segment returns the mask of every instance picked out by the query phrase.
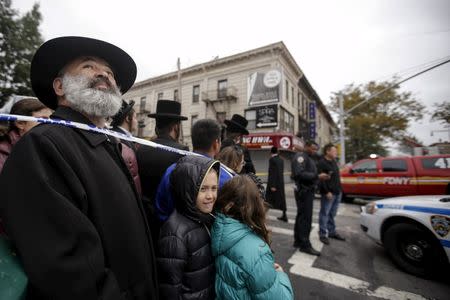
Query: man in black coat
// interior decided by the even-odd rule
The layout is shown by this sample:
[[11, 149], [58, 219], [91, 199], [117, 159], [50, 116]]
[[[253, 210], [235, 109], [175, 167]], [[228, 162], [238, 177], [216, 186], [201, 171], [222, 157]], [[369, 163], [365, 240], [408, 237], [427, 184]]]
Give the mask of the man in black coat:
[[271, 204], [272, 208], [281, 210], [283, 212], [282, 216], [277, 219], [288, 223], [286, 212], [286, 205], [284, 183], [284, 164], [283, 160], [279, 155], [278, 148], [274, 146], [271, 149], [271, 157], [269, 160], [268, 179], [266, 193], [266, 201]]
[[[117, 141], [107, 135], [56, 124], [42, 124], [35, 127], [17, 143], [0, 175], [0, 217], [4, 221], [6, 232], [16, 247], [29, 281], [27, 299], [157, 299], [158, 295], [155, 260], [152, 241], [144, 214], [133, 180], [119, 152]], [[56, 111], [50, 118], [78, 122], [98, 127], [105, 127], [106, 118], [114, 115], [121, 107], [121, 95], [133, 85], [136, 75], [136, 65], [130, 56], [121, 49], [103, 41], [81, 37], [60, 37], [46, 42], [36, 52], [31, 63], [31, 82], [33, 90], [39, 100]]]
[[311, 229], [314, 194], [319, 180], [328, 180], [330, 175], [323, 173], [318, 174], [316, 164], [313, 158], [317, 152], [318, 148], [317, 144], [313, 141], [307, 141], [303, 152], [298, 152], [293, 158], [291, 164], [292, 179], [295, 181], [295, 189], [294, 193], [297, 206], [297, 213], [294, 230], [294, 246], [299, 248], [300, 251], [313, 255], [319, 256], [320, 252], [314, 249], [312, 246], [309, 238]]
[[[140, 146], [137, 152], [137, 156], [141, 181], [142, 185], [143, 195], [149, 202], [153, 201], [155, 196], [158, 185], [167, 167], [183, 156], [177, 153], [158, 149], [147, 146]], [[189, 150], [187, 146], [180, 144], [178, 141], [181, 130], [181, 121], [187, 120], [187, 117], [180, 115], [181, 111], [181, 105], [179, 102], [170, 100], [159, 100], [157, 103], [156, 113], [149, 114], [148, 117], [156, 118], [156, 127], [155, 129], [157, 137], [151, 141], [181, 150]]]
[[255, 173], [255, 169], [249, 152], [247, 148], [241, 145], [240, 144], [242, 135], [248, 135], [249, 131], [246, 128], [249, 122], [244, 117], [238, 114], [234, 114], [230, 120], [225, 120], [226, 128], [226, 138], [222, 142], [221, 150], [222, 149], [228, 146], [232, 146], [238, 144], [243, 150], [244, 154], [244, 158], [245, 164], [241, 172], [242, 174], [251, 173]]
[[[133, 107], [135, 102], [132, 100], [128, 103], [122, 100], [122, 105], [118, 113], [115, 114], [112, 118], [111, 124], [112, 130], [123, 134], [129, 137], [132, 137], [132, 132], [136, 130], [138, 125], [137, 116], [136, 112]], [[142, 191], [137, 162], [136, 155], [136, 144], [130, 141], [121, 138], [120, 143], [122, 156], [132, 176], [135, 183], [136, 188], [140, 197], [142, 196]]]
[[328, 144], [324, 146], [323, 155], [318, 164], [318, 171], [321, 173], [326, 173], [330, 175], [330, 179], [326, 180], [320, 182], [319, 187], [321, 198], [321, 207], [319, 215], [319, 236], [321, 242], [327, 245], [330, 243], [328, 238], [332, 238], [338, 240], [345, 241], [345, 238], [336, 231], [336, 227], [334, 219], [338, 209], [342, 194], [339, 168], [336, 161], [337, 153], [336, 147], [332, 144]]
[[[153, 210], [157, 188], [167, 168], [172, 164], [178, 161], [183, 155], [177, 153], [141, 145], [138, 149], [136, 154], [139, 168], [139, 174], [141, 181], [144, 205], [146, 209], [146, 214], [151, 225], [152, 234], [155, 239], [159, 231], [159, 226]], [[148, 114], [148, 117], [156, 119], [156, 125], [155, 129], [157, 137], [151, 141], [174, 148], [189, 151], [188, 147], [178, 142], [181, 131], [181, 121], [189, 119], [181, 114], [181, 105], [179, 102], [170, 100], [160, 100], [157, 102], [156, 113]]]

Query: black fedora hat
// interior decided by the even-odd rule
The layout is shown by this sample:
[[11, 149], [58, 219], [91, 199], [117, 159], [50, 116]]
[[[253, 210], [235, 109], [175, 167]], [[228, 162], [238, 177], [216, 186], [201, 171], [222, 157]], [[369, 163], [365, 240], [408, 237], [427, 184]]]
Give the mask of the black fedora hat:
[[166, 119], [183, 120], [187, 120], [188, 118], [184, 116], [181, 116], [181, 105], [179, 102], [171, 100], [158, 100], [157, 102], [156, 113], [148, 114], [148, 117], [158, 119]]
[[111, 126], [114, 127], [116, 127], [123, 123], [123, 122], [133, 107], [136, 101], [132, 100], [128, 103], [126, 101], [122, 100], [122, 104], [120, 109], [112, 118]]
[[98, 57], [106, 61], [112, 69], [117, 84], [120, 88], [121, 93], [124, 94], [133, 84], [135, 80], [137, 71], [135, 62], [127, 53], [118, 47], [109, 43], [99, 40], [90, 38], [73, 36], [68, 36], [52, 39], [42, 44], [36, 52], [31, 63], [30, 77], [33, 91], [41, 102], [53, 109], [57, 107], [57, 98], [53, 88], [53, 80], [57, 77], [59, 72], [69, 63], [75, 59], [82, 56], [91, 56]]
[[249, 134], [249, 131], [246, 129], [248, 122], [246, 118], [238, 114], [234, 114], [231, 119], [232, 120], [225, 120], [224, 122], [227, 126], [227, 131], [232, 132], [238, 132], [247, 135]]

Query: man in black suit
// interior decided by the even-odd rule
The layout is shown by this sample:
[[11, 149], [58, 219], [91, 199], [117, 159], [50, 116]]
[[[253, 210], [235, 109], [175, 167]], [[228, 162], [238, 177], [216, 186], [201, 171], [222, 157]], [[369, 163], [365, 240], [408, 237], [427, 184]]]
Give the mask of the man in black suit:
[[[177, 153], [159, 149], [148, 146], [141, 145], [136, 152], [142, 188], [143, 200], [146, 203], [148, 222], [153, 225], [154, 216], [152, 211], [154, 206], [154, 201], [157, 188], [166, 169], [173, 163], [177, 162], [182, 155]], [[156, 113], [149, 114], [148, 117], [156, 119], [156, 125], [155, 129], [157, 137], [151, 141], [174, 148], [189, 151], [188, 147], [178, 142], [181, 130], [181, 121], [189, 119], [181, 114], [181, 105], [179, 102], [170, 100], [159, 100], [157, 103]], [[156, 229], [152, 227], [152, 232]]]
[[252, 173], [256, 173], [250, 154], [248, 150], [245, 146], [240, 145], [241, 141], [241, 136], [250, 134], [246, 128], [248, 124], [248, 120], [244, 117], [238, 114], [234, 114], [230, 120], [225, 120], [226, 128], [226, 138], [222, 142], [221, 150], [222, 149], [228, 146], [239, 145], [243, 149], [245, 165], [242, 169], [241, 174]]
[[[132, 132], [136, 130], [138, 125], [137, 115], [133, 107], [135, 102], [132, 100], [128, 103], [122, 99], [122, 104], [120, 110], [112, 118], [111, 124], [112, 130], [123, 134], [129, 137], [132, 137]], [[135, 185], [140, 197], [142, 197], [142, 191], [137, 162], [136, 155], [136, 151], [137, 147], [134, 143], [124, 139], [120, 139], [120, 150], [125, 163], [129, 170], [133, 178]]]
[[271, 157], [269, 161], [268, 179], [266, 193], [266, 201], [269, 202], [272, 208], [281, 210], [283, 212], [282, 216], [277, 219], [288, 223], [286, 212], [286, 205], [284, 183], [284, 163], [282, 157], [281, 159], [278, 152], [278, 148], [274, 146], [271, 149]]

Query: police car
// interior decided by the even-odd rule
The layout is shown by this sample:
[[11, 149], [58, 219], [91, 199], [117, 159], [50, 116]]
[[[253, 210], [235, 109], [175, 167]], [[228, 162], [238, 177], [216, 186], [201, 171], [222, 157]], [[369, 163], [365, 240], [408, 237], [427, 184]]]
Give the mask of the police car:
[[399, 267], [408, 272], [419, 276], [432, 277], [444, 269], [449, 270], [450, 252], [450, 195], [434, 196], [409, 196], [390, 198], [372, 202], [361, 208], [360, 224], [363, 231], [376, 242], [383, 245], [393, 260]]

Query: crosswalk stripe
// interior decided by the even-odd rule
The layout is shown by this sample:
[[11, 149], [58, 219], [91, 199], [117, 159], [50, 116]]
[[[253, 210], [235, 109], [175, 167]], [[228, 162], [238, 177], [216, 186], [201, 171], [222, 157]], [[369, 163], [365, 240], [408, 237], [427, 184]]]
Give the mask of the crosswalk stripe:
[[[342, 288], [349, 290], [353, 292], [367, 296], [385, 299], [404, 300], [404, 299], [419, 300], [427, 299], [420, 295], [405, 291], [398, 290], [385, 286], [381, 286], [374, 290], [370, 290], [371, 284], [368, 282], [353, 277], [338, 273], [314, 267], [313, 266], [315, 261], [318, 257], [307, 254], [296, 250], [288, 261], [292, 266], [289, 270], [290, 273], [304, 277], [320, 281]], [[317, 234], [310, 234], [310, 240], [312, 245], [316, 250], [321, 251], [324, 245], [320, 242]], [[293, 236], [293, 230], [271, 226], [270, 229], [275, 233]], [[313, 226], [318, 226], [314, 222]]]

